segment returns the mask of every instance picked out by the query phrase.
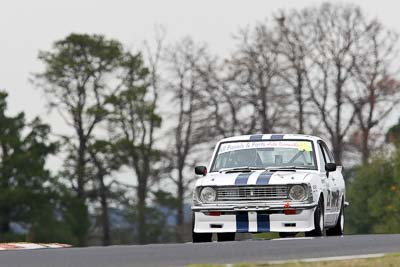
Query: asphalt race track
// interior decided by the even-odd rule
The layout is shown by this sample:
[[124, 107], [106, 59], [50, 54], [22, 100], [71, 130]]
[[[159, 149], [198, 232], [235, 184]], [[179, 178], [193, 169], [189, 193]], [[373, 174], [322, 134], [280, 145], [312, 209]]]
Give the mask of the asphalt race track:
[[258, 240], [250, 240], [220, 243], [196, 244], [189, 243], [183, 244], [165, 244], [134, 246], [123, 246], [53, 249], [9, 251], [0, 251], [0, 266], [15, 267], [27, 266], [32, 267], [89, 267], [123, 267], [146, 266], [150, 267], [165, 266], [183, 266], [194, 263], [225, 263], [248, 262], [260, 262], [264, 261], [337, 256], [392, 252], [400, 252], [400, 234], [398, 235], [367, 235], [336, 237], [327, 237], [311, 239], [300, 238], [292, 239]]

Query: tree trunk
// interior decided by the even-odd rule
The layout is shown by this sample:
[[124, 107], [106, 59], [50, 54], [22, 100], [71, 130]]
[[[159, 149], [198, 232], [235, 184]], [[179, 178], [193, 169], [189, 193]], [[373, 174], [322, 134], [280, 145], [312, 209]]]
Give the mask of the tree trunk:
[[304, 133], [303, 118], [303, 105], [301, 104], [299, 104], [299, 115], [298, 119], [299, 127], [298, 132], [299, 134], [303, 134]]
[[103, 235], [102, 238], [102, 242], [103, 246], [108, 246], [111, 244], [110, 229], [107, 198], [107, 189], [104, 183], [103, 177], [99, 177], [100, 185], [100, 198], [102, 214], [101, 213], [102, 231]]
[[333, 154], [336, 164], [340, 165], [342, 164], [343, 148], [343, 140], [341, 139], [337, 136], [334, 136], [332, 140], [333, 150]]
[[[86, 163], [85, 159], [86, 149], [86, 143], [83, 137], [79, 138], [78, 158], [76, 170], [77, 184], [77, 195], [78, 199], [80, 199], [83, 205], [83, 208], [87, 211], [84, 211], [85, 216], [84, 216], [77, 218], [78, 223], [83, 226], [87, 224], [87, 215], [88, 213], [86, 203], [86, 198], [84, 186], [85, 172], [85, 167]], [[86, 239], [87, 231], [85, 231], [85, 233], [80, 232], [77, 237], [79, 246], [85, 246], [86, 244]]]
[[138, 238], [139, 244], [144, 244], [147, 242], [146, 223], [146, 208], [147, 186], [147, 177], [143, 178], [144, 177], [139, 177], [138, 182], [138, 186], [137, 197], [138, 201], [137, 206], [137, 220]]
[[177, 202], [176, 231], [176, 238], [177, 242], [183, 242], [184, 230], [184, 195], [183, 174], [183, 166], [179, 166], [178, 173], [178, 178], [177, 199], [178, 204]]
[[268, 103], [267, 94], [267, 90], [264, 86], [260, 89], [261, 93], [261, 117], [262, 121], [261, 130], [263, 134], [266, 134], [271, 133], [271, 129], [272, 131], [268, 117], [268, 110], [267, 101]]
[[362, 141], [361, 145], [362, 161], [363, 164], [367, 164], [370, 156], [370, 152], [368, 144], [369, 138], [369, 129], [366, 129], [362, 131]]
[[8, 216], [3, 216], [5, 217], [1, 218], [0, 227], [0, 240], [2, 240], [4, 241], [3, 235], [9, 232], [10, 232], [10, 223], [8, 219]]
[[2, 221], [1, 225], [0, 226], [0, 232], [2, 233], [6, 233], [10, 231], [10, 223], [7, 219], [6, 221]]
[[79, 199], [84, 200], [85, 198], [84, 186], [85, 172], [85, 167], [86, 163], [85, 161], [86, 147], [86, 143], [83, 137], [80, 137], [78, 152], [78, 157], [76, 170], [77, 182], [77, 194]]
[[[9, 208], [5, 207], [4, 206], [1, 212], [0, 223], [0, 240], [3, 240], [3, 236], [4, 234], [9, 232], [10, 230], [10, 218], [9, 216], [10, 212]], [[2, 151], [2, 160], [3, 162], [7, 159], [9, 158], [9, 154], [7, 146], [4, 144], [1, 145]], [[9, 184], [9, 177], [5, 177], [4, 173], [2, 173], [4, 181], [3, 183], [4, 188], [8, 188]]]
[[342, 79], [342, 68], [339, 61], [336, 63], [337, 73], [336, 87], [335, 96], [336, 107], [335, 126], [335, 135], [333, 145], [335, 161], [337, 164], [341, 165], [342, 160], [343, 148], [343, 138], [341, 137], [342, 131], [341, 127], [342, 123], [342, 116], [341, 118], [342, 113], [341, 110], [343, 98], [342, 93], [343, 80]]
[[301, 134], [304, 132], [304, 127], [303, 125], [304, 121], [304, 117], [303, 97], [303, 89], [302, 91], [303, 84], [302, 75], [303, 74], [299, 73], [297, 75], [297, 88], [296, 92], [297, 96], [298, 112], [299, 112], [298, 117], [298, 133]]

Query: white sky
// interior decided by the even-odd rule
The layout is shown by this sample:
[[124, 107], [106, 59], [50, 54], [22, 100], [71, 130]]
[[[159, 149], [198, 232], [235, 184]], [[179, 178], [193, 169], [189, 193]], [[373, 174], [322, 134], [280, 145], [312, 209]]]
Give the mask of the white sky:
[[[166, 27], [169, 42], [190, 34], [195, 40], [207, 42], [214, 53], [226, 55], [233, 46], [231, 36], [240, 28], [264, 19], [273, 12], [283, 8], [299, 8], [324, 2], [313, 0], [171, 0], [125, 0], [24, 0], [0, 0], [0, 88], [9, 92], [9, 104], [10, 112], [25, 111], [29, 119], [38, 115], [45, 121], [51, 124], [54, 131], [60, 133], [65, 129], [63, 122], [56, 114], [50, 115], [46, 113], [45, 103], [42, 92], [34, 87], [28, 80], [31, 73], [40, 71], [41, 65], [37, 59], [38, 51], [49, 49], [54, 41], [61, 39], [72, 32], [83, 33], [97, 33], [118, 39], [130, 47], [139, 47], [144, 39], [151, 39], [154, 33], [154, 25], [161, 25]], [[368, 15], [379, 18], [385, 25], [400, 32], [400, 23], [399, 6], [396, 1], [382, 0], [354, 0], [340, 2], [350, 2], [360, 5]]]

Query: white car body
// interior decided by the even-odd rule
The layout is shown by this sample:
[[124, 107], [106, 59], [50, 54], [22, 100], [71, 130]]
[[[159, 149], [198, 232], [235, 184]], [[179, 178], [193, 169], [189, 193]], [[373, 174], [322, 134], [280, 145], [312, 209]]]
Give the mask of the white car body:
[[[256, 170], [244, 172], [235, 172], [227, 173], [216, 171], [212, 171], [196, 181], [194, 192], [192, 209], [194, 217], [193, 233], [241, 233], [276, 232], [285, 233], [308, 232], [315, 229], [314, 214], [320, 200], [322, 199], [324, 208], [323, 215], [324, 220], [322, 229], [328, 229], [337, 225], [340, 218], [342, 207], [345, 202], [345, 185], [341, 166], [337, 167], [335, 171], [327, 172], [325, 165], [326, 161], [333, 163], [333, 156], [322, 139], [314, 136], [294, 134], [262, 134], [254, 135], [238, 136], [224, 139], [217, 143], [211, 160], [207, 169], [211, 171], [220, 146], [224, 144], [245, 141], [258, 141], [263, 142], [283, 140], [292, 141], [301, 147], [303, 141], [312, 142], [316, 167], [312, 170], [277, 170], [273, 171], [263, 170]], [[205, 187], [212, 187], [218, 192], [227, 188], [233, 192], [240, 192], [235, 189], [246, 190], [246, 199], [240, 199], [219, 201], [217, 192], [217, 199], [211, 203], [203, 203], [199, 197], [200, 191]], [[251, 198], [256, 190], [262, 190], [274, 187], [283, 187], [281, 197], [259, 200]], [[295, 201], [289, 198], [289, 190], [292, 185], [303, 185], [307, 190], [307, 198], [301, 201]], [[322, 146], [326, 149], [325, 153], [330, 155], [323, 155]], [[286, 186], [286, 196], [284, 192]], [[343, 217], [342, 228], [344, 223]]]

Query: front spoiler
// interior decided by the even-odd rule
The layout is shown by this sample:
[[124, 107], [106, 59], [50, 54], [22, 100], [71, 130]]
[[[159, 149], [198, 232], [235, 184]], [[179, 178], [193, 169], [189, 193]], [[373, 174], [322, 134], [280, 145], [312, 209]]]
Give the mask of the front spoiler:
[[199, 211], [203, 212], [212, 211], [259, 211], [282, 210], [291, 209], [302, 210], [315, 208], [317, 205], [317, 203], [294, 203], [286, 202], [290, 204], [288, 205], [285, 203], [258, 203], [224, 204], [205, 204], [197, 206], [192, 206], [192, 211]]

